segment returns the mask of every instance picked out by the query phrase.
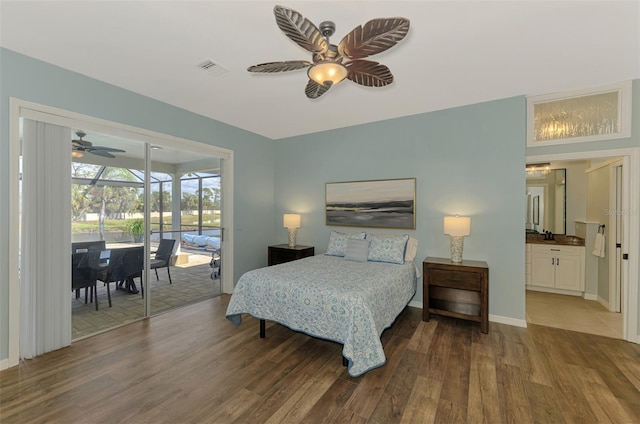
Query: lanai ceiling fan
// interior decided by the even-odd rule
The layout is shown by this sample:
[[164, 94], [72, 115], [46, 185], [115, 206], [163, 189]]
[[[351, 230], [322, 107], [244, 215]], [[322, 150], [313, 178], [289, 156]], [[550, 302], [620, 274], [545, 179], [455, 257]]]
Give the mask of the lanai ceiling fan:
[[95, 146], [89, 141], [83, 139], [86, 135], [85, 131], [78, 130], [76, 133], [78, 139], [72, 140], [72, 156], [77, 157], [82, 157], [85, 152], [109, 158], [114, 158], [116, 157], [109, 152], [126, 152], [120, 149], [101, 146]]
[[405, 37], [409, 29], [410, 23], [408, 19], [399, 17], [393, 18], [381, 18], [370, 20], [363, 26], [358, 26], [345, 36], [337, 46], [329, 43], [329, 38], [335, 31], [335, 24], [330, 21], [323, 22], [317, 27], [297, 11], [280, 6], [274, 6], [274, 13], [278, 27], [292, 40], [305, 49], [312, 53], [312, 62], [300, 60], [264, 63], [248, 67], [248, 72], [266, 73], [284, 72], [308, 68], [307, 72], [309, 80], [304, 91], [308, 98], [318, 98], [333, 86], [346, 78], [361, 85], [371, 87], [381, 87], [393, 83], [393, 76], [388, 67], [375, 61], [365, 60], [363, 58], [382, 52], [394, 46]]

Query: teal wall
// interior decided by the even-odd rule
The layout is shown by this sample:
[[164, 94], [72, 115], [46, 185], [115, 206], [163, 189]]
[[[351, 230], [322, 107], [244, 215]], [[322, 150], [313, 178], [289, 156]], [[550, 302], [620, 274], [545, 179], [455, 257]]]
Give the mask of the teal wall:
[[[297, 212], [303, 215], [297, 243], [315, 245], [317, 253], [326, 251], [330, 230], [355, 231], [355, 228], [329, 227], [325, 226], [324, 203], [326, 182], [413, 177], [417, 179], [416, 231], [366, 230], [381, 233], [410, 233], [420, 241], [416, 261], [421, 262], [427, 256], [449, 257], [449, 239], [443, 232], [443, 216], [452, 214], [471, 215], [471, 235], [464, 239], [464, 259], [486, 260], [490, 268], [490, 314], [524, 320], [524, 256], [525, 180], [524, 176], [525, 156], [526, 98], [518, 97], [307, 135], [276, 141], [274, 242], [287, 242], [287, 231], [282, 226], [282, 213]], [[420, 284], [415, 300], [422, 301], [422, 288]]]
[[[0, 360], [7, 357], [8, 325], [8, 194], [9, 96], [230, 149], [235, 152], [234, 273], [236, 279], [245, 271], [266, 265], [266, 244], [286, 242], [288, 233], [282, 226], [282, 214], [286, 212], [302, 213], [302, 227], [298, 233], [298, 243], [315, 245], [317, 253], [325, 252], [331, 228], [351, 232], [354, 228], [326, 227], [324, 217], [325, 182], [415, 177], [417, 181], [416, 229], [409, 231], [376, 230], [380, 233], [410, 233], [420, 241], [416, 262], [420, 262], [427, 256], [449, 257], [449, 239], [443, 232], [443, 216], [451, 214], [471, 215], [471, 235], [464, 240], [464, 259], [486, 260], [490, 268], [490, 314], [524, 321], [524, 203], [525, 181], [523, 171], [526, 155], [640, 146], [640, 119], [633, 122], [631, 139], [526, 149], [526, 98], [517, 97], [274, 141], [122, 89], [0, 48]], [[633, 87], [634, 110], [640, 108], [640, 82], [636, 80]], [[422, 290], [420, 285], [415, 300], [421, 301]]]
[[234, 237], [235, 241], [234, 264], [234, 275], [236, 279], [245, 271], [266, 265], [266, 247], [273, 234], [273, 196], [274, 154], [273, 142], [266, 138], [87, 77], [4, 49], [0, 49], [0, 360], [8, 357], [8, 245], [9, 147], [9, 98], [13, 97], [28, 101], [51, 106], [99, 118], [234, 150]]

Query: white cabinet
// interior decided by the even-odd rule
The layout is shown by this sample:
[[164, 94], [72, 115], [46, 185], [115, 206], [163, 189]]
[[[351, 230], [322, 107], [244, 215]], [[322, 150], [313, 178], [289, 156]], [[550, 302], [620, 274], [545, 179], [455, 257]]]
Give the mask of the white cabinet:
[[530, 285], [555, 288], [556, 284], [555, 281], [556, 267], [555, 262], [556, 252], [551, 252], [546, 249], [539, 249], [535, 245], [532, 249], [532, 256], [531, 260], [532, 264], [531, 279]]
[[529, 288], [550, 289], [549, 291], [553, 291], [561, 293], [568, 292], [580, 292], [584, 291], [584, 246], [575, 246], [536, 244], [531, 244], [530, 252], [530, 263], [531, 274], [528, 283]]
[[[583, 254], [565, 254], [556, 256], [556, 288], [561, 289], [577, 291], [584, 291]], [[584, 253], [584, 248], [581, 249]]]

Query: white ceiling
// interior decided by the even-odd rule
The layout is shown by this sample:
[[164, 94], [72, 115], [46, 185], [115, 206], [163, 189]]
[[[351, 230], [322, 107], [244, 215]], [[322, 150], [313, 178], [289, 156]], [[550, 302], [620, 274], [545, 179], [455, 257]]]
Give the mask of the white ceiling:
[[[273, 139], [282, 138], [519, 95], [532, 95], [586, 88], [640, 77], [640, 1], [382, 1], [154, 1], [0, 1], [0, 45], [6, 48]], [[246, 67], [268, 61], [311, 59], [312, 55], [287, 38], [277, 27], [272, 11], [275, 4], [295, 9], [317, 25], [323, 20], [333, 20], [337, 28], [331, 42], [336, 45], [348, 31], [372, 18], [402, 16], [412, 21], [408, 36], [394, 48], [370, 58], [388, 66], [396, 78], [392, 85], [382, 88], [366, 88], [346, 80], [317, 100], [309, 100], [303, 92], [307, 81], [305, 70], [279, 74], [249, 74]], [[195, 66], [209, 57], [229, 71], [216, 77]]]

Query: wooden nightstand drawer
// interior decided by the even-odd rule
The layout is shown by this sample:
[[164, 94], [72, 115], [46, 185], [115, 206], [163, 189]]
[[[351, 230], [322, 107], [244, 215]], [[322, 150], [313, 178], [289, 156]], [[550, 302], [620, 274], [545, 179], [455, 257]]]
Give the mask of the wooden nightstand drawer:
[[430, 273], [429, 277], [430, 281], [430, 285], [461, 289], [466, 290], [472, 290], [481, 291], [482, 274], [475, 272], [468, 272], [437, 269], [430, 269]]

